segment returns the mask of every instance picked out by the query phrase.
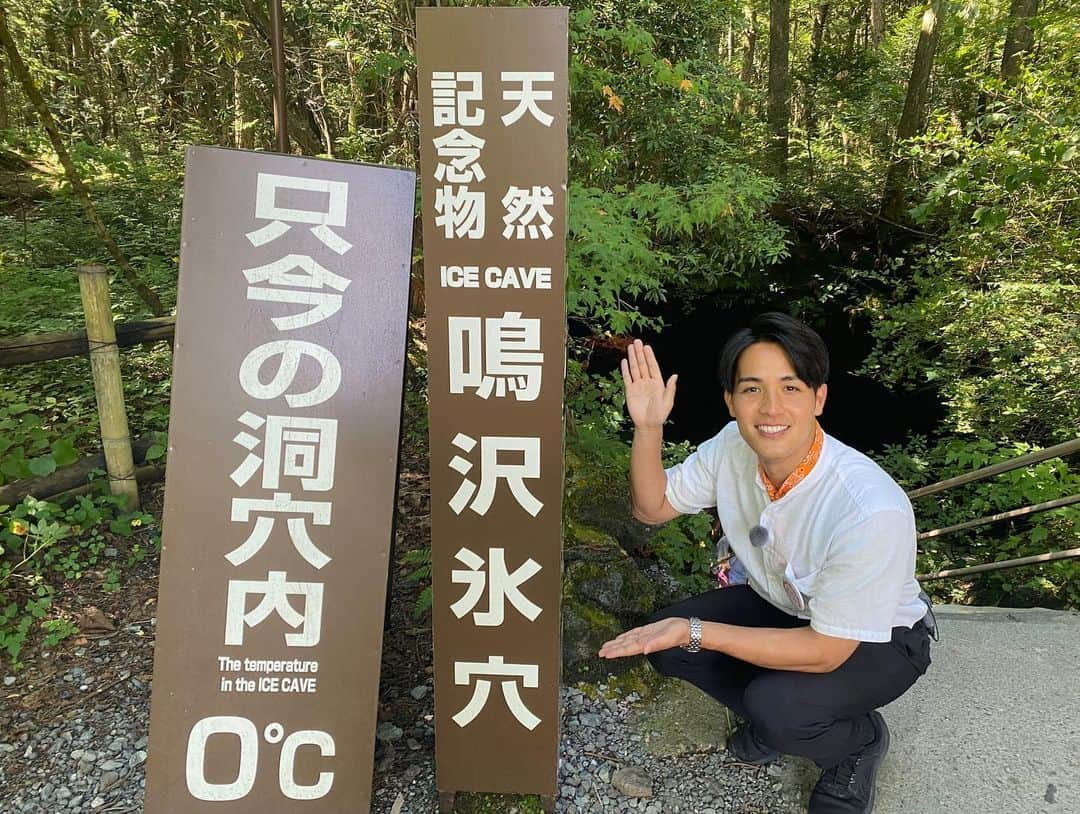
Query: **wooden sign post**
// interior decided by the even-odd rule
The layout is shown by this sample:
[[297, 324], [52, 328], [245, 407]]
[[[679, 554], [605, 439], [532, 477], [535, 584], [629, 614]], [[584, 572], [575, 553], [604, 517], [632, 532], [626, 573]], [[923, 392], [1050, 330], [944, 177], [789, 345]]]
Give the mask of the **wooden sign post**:
[[554, 8], [417, 8], [422, 190], [429, 374], [437, 784], [445, 810], [457, 790], [539, 793], [553, 810], [557, 779], [559, 728], [562, 451], [563, 382], [565, 367], [565, 260], [568, 94], [566, 9]]
[[381, 647], [399, 434], [415, 176], [397, 169], [211, 148], [189, 148], [185, 184], [180, 278], [146, 803], [146, 814], [306, 812], [325, 814], [369, 810]]

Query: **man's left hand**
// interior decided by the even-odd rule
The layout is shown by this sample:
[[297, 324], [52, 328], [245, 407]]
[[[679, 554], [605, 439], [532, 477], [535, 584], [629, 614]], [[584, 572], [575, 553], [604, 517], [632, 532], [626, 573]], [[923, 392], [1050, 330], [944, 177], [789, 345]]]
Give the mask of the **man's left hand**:
[[689, 640], [689, 620], [685, 618], [673, 617], [663, 619], [651, 624], [629, 630], [602, 645], [598, 655], [603, 658], [615, 658], [656, 652], [687, 644]]

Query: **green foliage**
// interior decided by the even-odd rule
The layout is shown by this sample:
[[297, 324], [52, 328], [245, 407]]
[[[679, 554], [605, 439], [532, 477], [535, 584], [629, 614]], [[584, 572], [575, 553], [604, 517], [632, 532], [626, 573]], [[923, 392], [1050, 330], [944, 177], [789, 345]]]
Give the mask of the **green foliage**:
[[399, 564], [403, 569], [409, 569], [404, 579], [411, 584], [428, 583], [422, 589], [414, 605], [414, 618], [420, 619], [430, 612], [432, 604], [432, 588], [430, 584], [432, 573], [431, 547], [427, 545], [406, 552], [402, 557]]
[[[49, 617], [58, 582], [78, 581], [106, 567], [103, 584], [106, 589], [119, 587], [122, 568], [144, 560], [148, 545], [159, 545], [159, 538], [154, 531], [154, 518], [147, 513], [125, 511], [123, 498], [111, 495], [93, 497], [81, 496], [68, 507], [30, 497], [15, 506], [0, 506], [0, 633], [0, 647], [16, 669], [21, 665], [19, 657], [27, 640], [39, 629], [45, 646], [52, 646], [76, 631], [71, 622], [59, 616]], [[106, 551], [111, 547], [119, 549], [122, 538], [125, 557]]]
[[[70, 433], [57, 438], [43, 426], [44, 420], [42, 415], [32, 411], [32, 404], [19, 400], [24, 394], [0, 391], [0, 484], [17, 479], [51, 474], [58, 467], [74, 462], [78, 456], [74, 444], [76, 433]], [[55, 407], [55, 398], [52, 403], [45, 403], [46, 408]]]
[[969, 78], [984, 100], [983, 112], [965, 121], [944, 110], [934, 117], [925, 135], [910, 144], [910, 155], [921, 184], [921, 197], [910, 213], [920, 225], [940, 231], [933, 244], [917, 248], [911, 258], [911, 276], [886, 297], [869, 299], [865, 305], [874, 318], [875, 349], [863, 370], [895, 386], [937, 386], [949, 408], [946, 430], [1002, 441], [1017, 440], [1046, 445], [1080, 436], [1080, 287], [1080, 220], [1076, 192], [1080, 178], [1080, 103], [1074, 89], [1080, 80], [1080, 50], [1068, 19], [1052, 5], [1041, 17], [1039, 56], [1014, 83], [977, 73]]
[[737, 83], [713, 55], [722, 3], [695, 4], [662, 11], [647, 2], [605, 7], [588, 5], [571, 16], [571, 101], [570, 167], [571, 171], [567, 296], [568, 313], [600, 333], [660, 326], [640, 309], [673, 296], [687, 298], [701, 293], [762, 289], [769, 283], [761, 271], [788, 254], [783, 231], [768, 214], [779, 187], [744, 163], [734, 141], [739, 133], [730, 113], [730, 96]]
[[[567, 511], [573, 513], [583, 502], [621, 508], [625, 500], [612, 498], [628, 493], [630, 446], [627, 442], [624, 394], [620, 375], [616, 372], [605, 378], [588, 375], [580, 362], [572, 361], [568, 365], [567, 403], [574, 417], [573, 431], [567, 438], [568, 477], [567, 482]], [[634, 553], [651, 555], [658, 560], [687, 593], [699, 593], [713, 586], [711, 570], [714, 560], [714, 548], [710, 541], [711, 518], [703, 514], [681, 516], [657, 529], [649, 536], [646, 550]], [[684, 443], [665, 443], [663, 450], [664, 465], [670, 466], [685, 459], [693, 447]]]

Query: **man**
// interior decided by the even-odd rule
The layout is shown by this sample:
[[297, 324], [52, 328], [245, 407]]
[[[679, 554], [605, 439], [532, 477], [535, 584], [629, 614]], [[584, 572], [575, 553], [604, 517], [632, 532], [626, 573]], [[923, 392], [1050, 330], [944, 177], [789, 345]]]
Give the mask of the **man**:
[[916, 533], [912, 508], [902, 489], [870, 459], [823, 433], [817, 422], [827, 400], [828, 356], [823, 341], [811, 328], [786, 315], [767, 312], [730, 338], [722, 351], [719, 370], [726, 404], [733, 420], [681, 464], [664, 471], [661, 461], [662, 429], [674, 403], [677, 376], [664, 382], [652, 349], [635, 340], [622, 364], [627, 406], [634, 425], [630, 480], [634, 516], [653, 526], [713, 506], [748, 583], [699, 595], [657, 613], [649, 624], [626, 632], [601, 647], [600, 656], [611, 658], [644, 653], [661, 673], [686, 679], [729, 707], [746, 721], [730, 738], [729, 749], [742, 763], [765, 764], [785, 753], [811, 758], [823, 771], [810, 799], [809, 814], [834, 814], [872, 811], [877, 770], [889, 746], [889, 732], [877, 708], [901, 696], [929, 666], [929, 626], [914, 573]]

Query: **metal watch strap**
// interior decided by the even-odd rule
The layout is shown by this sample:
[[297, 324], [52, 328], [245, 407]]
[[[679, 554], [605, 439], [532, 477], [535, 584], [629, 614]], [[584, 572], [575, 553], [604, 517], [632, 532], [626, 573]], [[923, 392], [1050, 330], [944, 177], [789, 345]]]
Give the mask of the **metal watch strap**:
[[689, 619], [690, 633], [689, 642], [681, 647], [689, 653], [696, 653], [701, 650], [702, 632], [702, 623], [699, 617], [691, 616]]

